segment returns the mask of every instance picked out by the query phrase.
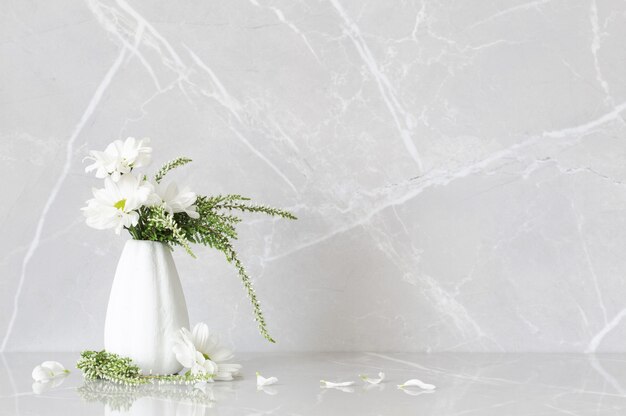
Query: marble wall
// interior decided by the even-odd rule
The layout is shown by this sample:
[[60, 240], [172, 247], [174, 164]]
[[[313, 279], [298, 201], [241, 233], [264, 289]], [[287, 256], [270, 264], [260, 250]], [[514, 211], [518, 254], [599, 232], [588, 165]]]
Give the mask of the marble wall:
[[155, 150], [154, 168], [177, 155], [190, 155], [196, 162], [174, 175], [200, 193], [241, 193], [262, 202], [291, 209], [301, 218], [295, 223], [247, 215], [237, 247], [255, 282], [276, 346], [268, 344], [258, 335], [248, 302], [233, 269], [216, 253], [202, 248], [196, 261], [179, 250], [175, 254], [193, 321], [206, 321], [238, 350], [553, 351], [626, 351], [626, 47], [626, 3], [611, 0], [385, 1], [330, 0], [322, 1], [252, 0], [248, 1], [4, 0], [0, 17], [0, 171], [2, 195], [0, 210], [0, 350], [75, 350], [101, 347], [105, 308], [115, 266], [125, 239], [86, 227], [79, 209], [99, 182], [84, 172], [83, 156], [117, 138], [150, 136]]

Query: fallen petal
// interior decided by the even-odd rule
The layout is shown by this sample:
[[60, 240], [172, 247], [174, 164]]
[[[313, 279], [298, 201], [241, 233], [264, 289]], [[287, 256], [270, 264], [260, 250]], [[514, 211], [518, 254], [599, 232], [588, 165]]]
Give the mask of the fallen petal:
[[275, 377], [266, 378], [262, 376], [261, 376], [259, 372], [256, 373], [257, 379], [257, 387], [268, 386], [274, 384], [278, 382], [278, 379]]
[[342, 387], [346, 387], [354, 385], [354, 381], [342, 382], [336, 382], [338, 383], [333, 382], [329, 382], [324, 380], [320, 380], [320, 383], [322, 383], [322, 387], [333, 388]]
[[68, 374], [70, 370], [66, 370], [64, 366], [60, 363], [55, 361], [46, 361], [41, 364], [41, 366], [50, 370], [54, 375], [55, 376], [63, 374]]
[[360, 378], [364, 381], [371, 384], [378, 384], [382, 382], [385, 378], [385, 374], [383, 372], [379, 372], [378, 374], [379, 378], [377, 379], [370, 378], [366, 375], [360, 375]]
[[433, 390], [437, 387], [431, 384], [425, 383], [420, 380], [416, 379], [411, 379], [400, 385], [398, 385], [398, 388], [411, 387], [415, 386], [425, 390]]

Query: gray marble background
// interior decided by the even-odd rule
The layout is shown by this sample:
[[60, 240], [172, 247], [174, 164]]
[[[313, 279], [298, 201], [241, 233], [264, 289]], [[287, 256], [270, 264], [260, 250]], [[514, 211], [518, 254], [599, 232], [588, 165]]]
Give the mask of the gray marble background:
[[86, 152], [125, 136], [152, 137], [155, 154], [153, 168], [178, 155], [192, 156], [196, 162], [174, 175], [200, 193], [240, 193], [294, 211], [301, 219], [293, 223], [248, 215], [240, 228], [239, 250], [253, 277], [277, 345], [269, 345], [259, 336], [237, 275], [218, 253], [200, 248], [198, 261], [177, 250], [175, 254], [193, 321], [204, 320], [237, 350], [572, 351], [626, 351], [626, 47], [626, 3], [619, 1], [305, 1], [83, 1], [3, 0], [0, 17], [0, 350], [75, 350], [101, 347], [104, 316], [114, 269], [125, 239], [86, 227], [79, 210], [98, 181], [83, 172]]

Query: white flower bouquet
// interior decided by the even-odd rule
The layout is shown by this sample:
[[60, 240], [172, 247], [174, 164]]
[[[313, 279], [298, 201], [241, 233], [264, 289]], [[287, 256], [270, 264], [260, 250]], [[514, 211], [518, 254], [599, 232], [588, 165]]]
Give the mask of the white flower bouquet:
[[229, 262], [235, 265], [254, 310], [254, 314], [261, 333], [268, 341], [275, 342], [267, 331], [264, 318], [249, 277], [231, 242], [237, 238], [236, 225], [242, 220], [232, 212], [256, 212], [291, 219], [297, 218], [287, 211], [250, 203], [248, 198], [236, 195], [201, 196], [173, 182], [166, 184], [162, 181], [169, 171], [192, 161], [188, 158], [181, 157], [168, 162], [151, 178], [144, 174], [137, 173], [137, 169], [146, 167], [151, 161], [152, 149], [149, 145], [149, 139], [138, 140], [129, 136], [125, 141], [117, 140], [107, 146], [104, 151], [91, 151], [87, 159], [92, 162], [85, 170], [104, 180], [104, 188], [93, 190], [93, 197], [83, 209], [87, 225], [100, 230], [111, 229], [118, 235], [123, 229], [128, 231], [133, 239], [161, 242], [171, 246], [181, 245], [193, 258], [192, 243], [200, 244], [220, 250]]

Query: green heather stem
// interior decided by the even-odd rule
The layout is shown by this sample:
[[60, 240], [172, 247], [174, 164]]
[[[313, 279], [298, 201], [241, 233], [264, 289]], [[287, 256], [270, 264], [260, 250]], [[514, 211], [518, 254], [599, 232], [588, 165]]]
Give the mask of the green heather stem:
[[213, 378], [213, 374], [192, 374], [189, 372], [182, 375], [146, 375], [142, 374], [139, 368], [134, 364], [130, 358], [124, 357], [103, 350], [101, 351], [83, 351], [79, 360], [75, 366], [83, 372], [84, 378], [92, 380], [105, 380], [120, 384], [129, 385], [137, 385], [153, 383], [161, 383], [190, 384], [203, 381], [208, 381]]
[[253, 311], [261, 334], [265, 339], [272, 343], [276, 341], [272, 338], [267, 329], [266, 324], [262, 310], [254, 289], [251, 280], [233, 248], [229, 243], [224, 253], [228, 261], [233, 263], [238, 271], [238, 273], [248, 296], [253, 307]]
[[175, 159], [164, 164], [158, 172], [156, 173], [154, 179], [158, 184], [166, 174], [171, 170], [184, 165], [193, 161], [189, 158], [184, 157], [180, 157]]

